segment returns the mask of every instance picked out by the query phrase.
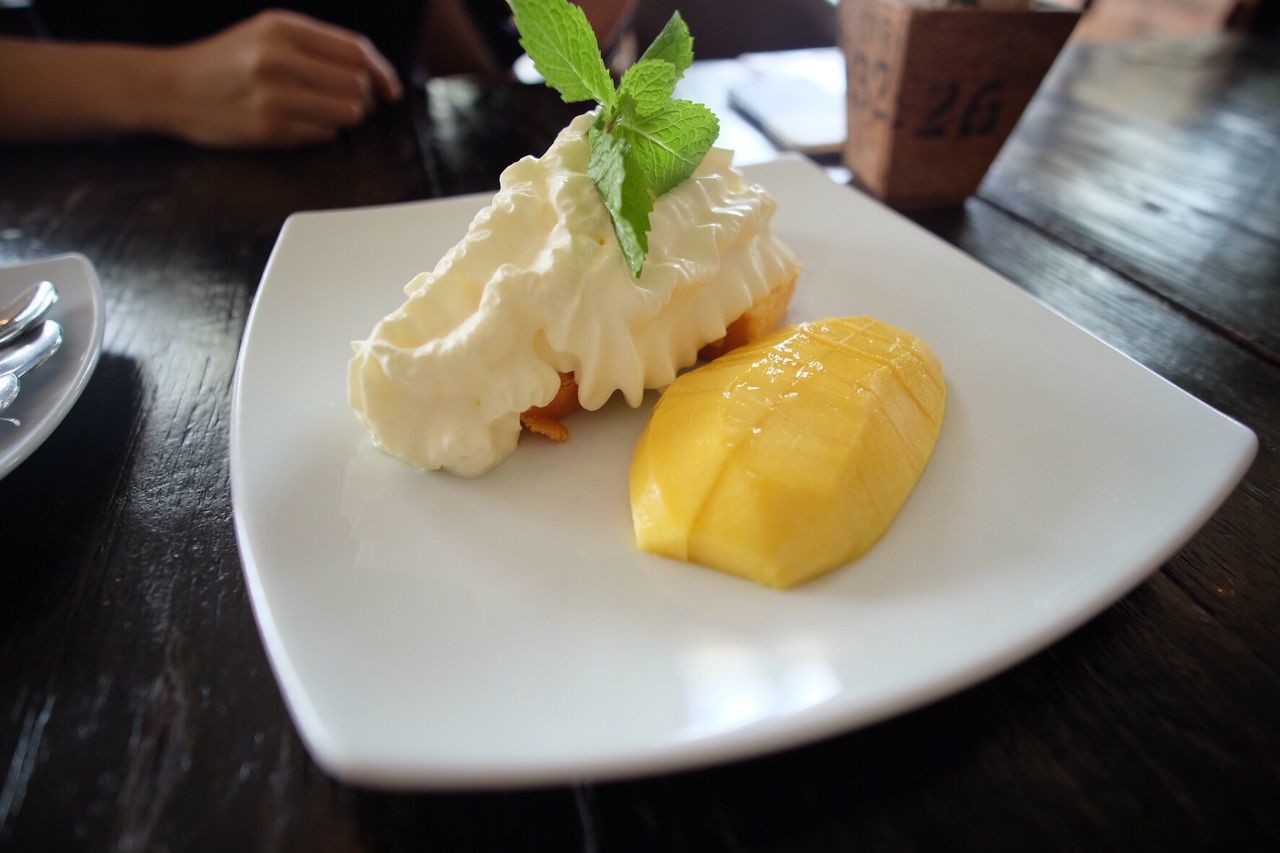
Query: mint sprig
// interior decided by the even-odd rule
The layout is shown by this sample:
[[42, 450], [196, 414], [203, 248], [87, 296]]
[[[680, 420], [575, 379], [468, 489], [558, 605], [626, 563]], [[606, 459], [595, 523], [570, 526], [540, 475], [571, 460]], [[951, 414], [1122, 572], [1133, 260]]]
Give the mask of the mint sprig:
[[588, 171], [612, 219], [617, 238], [633, 275], [640, 277], [647, 252], [650, 215], [657, 198], [691, 176], [719, 134], [718, 118], [702, 104], [672, 98], [675, 85], [693, 60], [692, 37], [677, 11], [638, 61], [624, 75], [616, 90], [606, 69], [595, 36], [581, 8], [564, 0], [508, 0], [521, 36], [520, 43], [546, 81], [567, 103], [594, 100], [601, 108], [588, 135], [591, 151]]
[[618, 91], [618, 97], [624, 102], [626, 111], [638, 116], [651, 114], [660, 109], [671, 99], [677, 80], [675, 69], [671, 64], [665, 61], [646, 61], [635, 64], [624, 73]]
[[638, 169], [626, 169], [626, 143], [623, 138], [593, 125], [588, 134], [591, 150], [588, 171], [612, 219], [616, 236], [628, 264], [636, 276], [640, 275], [647, 250], [647, 233], [649, 229], [649, 216], [653, 207], [653, 198]]
[[627, 143], [627, 166], [640, 170], [657, 197], [670, 190], [692, 174], [718, 135], [718, 121], [715, 115], [703, 105], [684, 100], [670, 100], [648, 113], [623, 114], [617, 118], [612, 131]]
[[680, 15], [676, 12], [640, 58], [639, 62], [656, 59], [668, 62], [674, 66], [678, 77], [684, 73], [692, 63], [693, 55], [692, 46], [693, 40], [687, 26]]
[[581, 7], [559, 0], [509, 0], [520, 37], [520, 44], [534, 61], [536, 68], [550, 86], [558, 91], [566, 103], [594, 100], [604, 105], [611, 105], [615, 99], [614, 86], [604, 62], [594, 33]]

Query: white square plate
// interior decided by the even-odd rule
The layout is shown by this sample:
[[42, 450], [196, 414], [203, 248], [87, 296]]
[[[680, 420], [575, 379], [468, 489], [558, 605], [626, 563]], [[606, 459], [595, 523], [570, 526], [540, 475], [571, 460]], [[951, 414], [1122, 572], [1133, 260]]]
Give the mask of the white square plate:
[[318, 763], [343, 780], [387, 786], [491, 787], [617, 777], [703, 765], [799, 744], [903, 712], [983, 679], [1048, 645], [1141, 582], [1201, 526], [1243, 475], [1257, 447], [1253, 434], [1080, 330], [968, 257], [801, 160], [783, 160], [746, 170], [778, 198], [777, 230], [806, 263], [788, 320], [868, 313], [923, 336], [943, 360], [950, 394], [936, 453], [906, 506], [881, 542], [860, 561], [787, 593], [772, 591], [705, 569], [643, 554], [633, 548], [627, 482], [630, 455], [652, 399], [634, 412], [619, 402], [569, 419], [573, 438], [564, 446], [528, 439], [492, 473], [476, 480], [420, 472], [373, 449], [344, 401], [349, 345], [402, 300], [401, 287], [457, 241], [486, 198], [476, 196], [379, 208], [299, 214], [288, 219], [263, 276], [240, 354], [233, 400], [231, 480], [236, 526], [251, 598], [268, 653], [294, 719]]

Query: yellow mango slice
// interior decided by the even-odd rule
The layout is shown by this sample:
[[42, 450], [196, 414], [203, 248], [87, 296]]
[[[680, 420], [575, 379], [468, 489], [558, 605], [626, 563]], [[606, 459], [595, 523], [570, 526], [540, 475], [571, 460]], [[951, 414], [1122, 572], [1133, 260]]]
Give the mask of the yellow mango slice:
[[778, 588], [790, 587], [857, 558], [879, 539], [907, 498], [931, 456], [944, 415], [945, 387], [940, 362], [926, 344], [917, 337], [867, 316], [821, 320], [783, 330], [681, 376], [664, 392], [637, 444], [629, 478], [637, 547], [652, 553], [701, 564]]

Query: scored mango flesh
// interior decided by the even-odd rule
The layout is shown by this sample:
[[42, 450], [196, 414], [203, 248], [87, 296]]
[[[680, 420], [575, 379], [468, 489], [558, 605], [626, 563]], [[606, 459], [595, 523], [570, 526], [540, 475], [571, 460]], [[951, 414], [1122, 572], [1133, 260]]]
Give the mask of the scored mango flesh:
[[719, 569], [772, 587], [787, 588], [857, 558], [879, 539], [909, 495], [930, 458], [943, 418], [946, 391], [940, 362], [923, 340], [868, 316], [817, 321], [777, 332], [679, 377], [662, 395], [635, 449], [629, 480], [636, 542], [642, 550]]

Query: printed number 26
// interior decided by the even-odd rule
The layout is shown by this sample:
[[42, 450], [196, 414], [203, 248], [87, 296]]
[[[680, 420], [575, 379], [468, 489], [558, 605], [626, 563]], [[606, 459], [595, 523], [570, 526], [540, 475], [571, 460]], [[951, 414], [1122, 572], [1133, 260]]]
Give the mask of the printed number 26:
[[[1003, 81], [991, 81], [980, 87], [969, 98], [954, 129], [956, 135], [963, 137], [989, 134], [994, 130], [999, 120], [1002, 109], [998, 96], [1003, 88]], [[916, 129], [915, 136], [923, 138], [936, 138], [948, 136], [953, 131], [952, 112], [960, 99], [961, 87], [955, 81], [946, 83], [934, 83], [929, 90], [937, 98], [925, 119]]]

